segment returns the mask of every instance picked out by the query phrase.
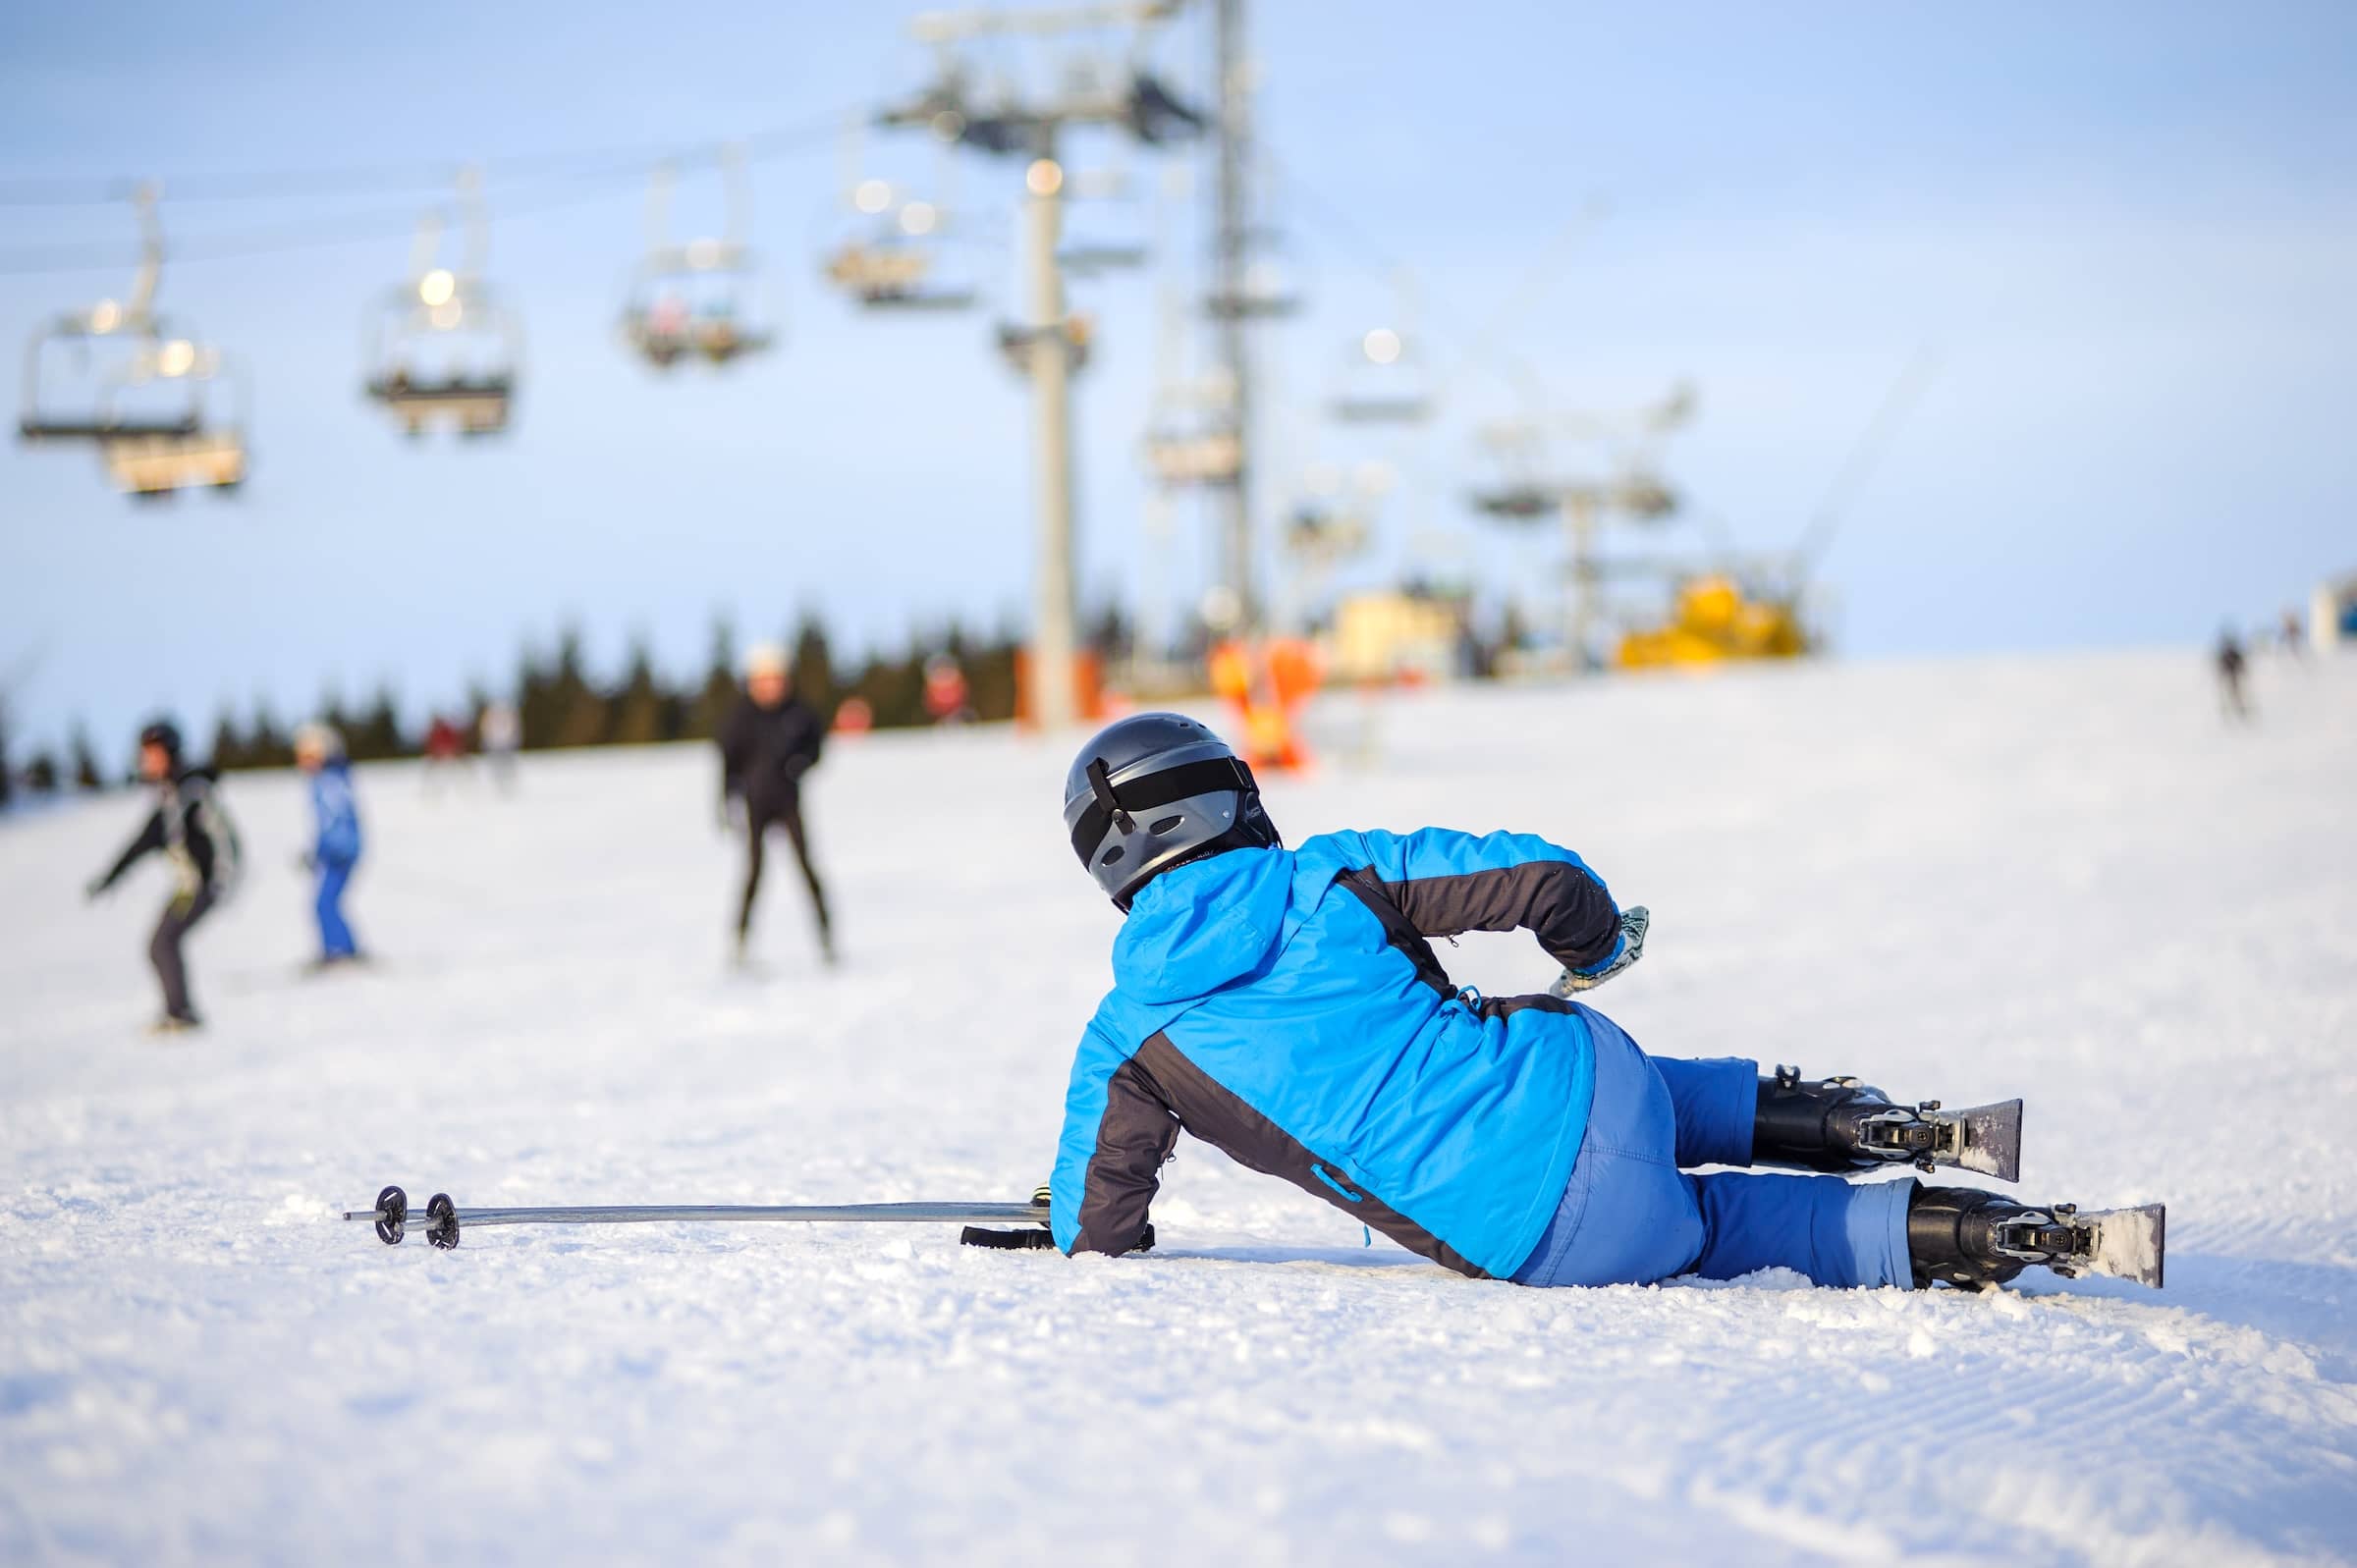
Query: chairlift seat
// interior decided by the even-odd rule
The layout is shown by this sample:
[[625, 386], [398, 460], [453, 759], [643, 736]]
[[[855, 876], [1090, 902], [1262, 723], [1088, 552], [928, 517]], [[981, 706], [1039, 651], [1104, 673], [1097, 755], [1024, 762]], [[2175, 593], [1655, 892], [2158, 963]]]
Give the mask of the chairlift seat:
[[194, 436], [201, 427], [196, 415], [192, 412], [170, 417], [79, 419], [62, 419], [28, 414], [20, 420], [20, 437], [25, 443], [61, 442], [102, 442], [125, 439]]
[[502, 432], [508, 423], [513, 396], [513, 378], [505, 374], [479, 377], [454, 376], [437, 380], [413, 380], [402, 372], [374, 379], [367, 384], [368, 395], [392, 407], [408, 434], [418, 437], [433, 422], [448, 421], [463, 435], [477, 436]]
[[234, 428], [111, 437], [104, 442], [101, 455], [117, 487], [138, 498], [157, 498], [184, 488], [236, 489], [247, 475], [247, 455], [241, 436]]
[[1472, 503], [1480, 511], [1490, 515], [1514, 520], [1530, 520], [1554, 514], [1560, 510], [1560, 499], [1556, 494], [1534, 485], [1516, 485], [1475, 494]]
[[397, 406], [423, 406], [496, 401], [504, 404], [513, 394], [513, 377], [503, 374], [475, 377], [458, 375], [437, 379], [415, 379], [400, 371], [391, 375], [372, 379], [368, 385], [369, 395]]
[[1233, 483], [1242, 469], [1242, 442], [1233, 432], [1216, 431], [1200, 433], [1160, 433], [1147, 437], [1146, 460], [1160, 482], [1170, 485], [1194, 484], [1221, 485]]
[[932, 268], [932, 257], [921, 251], [902, 246], [885, 246], [856, 243], [846, 245], [831, 258], [826, 272], [831, 280], [863, 296], [883, 292], [914, 292]]
[[1298, 311], [1300, 300], [1296, 296], [1278, 294], [1247, 294], [1205, 296], [1204, 308], [1208, 315], [1217, 320], [1283, 318]]
[[970, 308], [976, 300], [977, 295], [971, 290], [931, 290], [877, 288], [860, 291], [859, 301], [864, 308], [882, 310], [927, 311], [959, 311]]
[[[1038, 335], [1036, 329], [1024, 325], [1002, 322], [996, 331], [998, 345], [1013, 369], [1023, 375], [1031, 370], [1031, 350]], [[1091, 320], [1086, 314], [1066, 317], [1061, 335], [1066, 343], [1068, 371], [1076, 373], [1086, 366], [1090, 358], [1093, 330]]]
[[1345, 396], [1335, 399], [1330, 406], [1331, 415], [1340, 422], [1371, 424], [1405, 424], [1422, 423], [1432, 416], [1432, 403], [1428, 398], [1414, 395], [1393, 396]]
[[695, 346], [708, 361], [717, 364], [727, 363], [741, 355], [766, 351], [773, 341], [773, 335], [767, 332], [746, 329], [728, 317], [706, 317], [696, 323], [691, 330]]
[[1107, 243], [1076, 244], [1058, 251], [1058, 263], [1069, 271], [1084, 274], [1138, 268], [1147, 263], [1149, 252], [1143, 244]]

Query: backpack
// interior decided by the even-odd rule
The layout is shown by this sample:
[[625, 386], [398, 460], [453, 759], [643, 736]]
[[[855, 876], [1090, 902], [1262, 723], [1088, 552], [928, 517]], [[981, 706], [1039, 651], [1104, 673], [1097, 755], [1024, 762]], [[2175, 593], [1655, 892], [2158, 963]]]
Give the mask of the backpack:
[[199, 778], [183, 782], [184, 790], [190, 783], [198, 785], [194, 801], [185, 809], [212, 845], [211, 887], [216, 903], [226, 903], [237, 890], [244, 872], [242, 842], [235, 824], [212, 781]]

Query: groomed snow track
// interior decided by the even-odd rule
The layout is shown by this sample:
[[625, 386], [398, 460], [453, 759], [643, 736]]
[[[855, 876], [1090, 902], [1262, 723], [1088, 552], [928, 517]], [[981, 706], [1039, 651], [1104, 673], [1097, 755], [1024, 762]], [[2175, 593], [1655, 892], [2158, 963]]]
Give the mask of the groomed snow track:
[[[86, 913], [78, 891], [137, 820], [128, 796], [0, 821], [0, 1562], [1057, 1562], [2327, 1563], [2357, 1551], [2357, 668], [2260, 664], [2255, 728], [2224, 726], [2198, 653], [1792, 669], [1553, 690], [1434, 692], [1324, 715], [1337, 762], [1271, 793], [1282, 826], [1522, 826], [1568, 841], [1657, 918], [1647, 961], [1595, 999], [1655, 1052], [1790, 1060], [1957, 1106], [2026, 1095], [2025, 1197], [2171, 1205], [2168, 1290], [2037, 1276], [1998, 1295], [1816, 1292], [1790, 1278], [1548, 1294], [1462, 1281], [1360, 1233], [1334, 1212], [1183, 1142], [1156, 1213], [1161, 1249], [1119, 1262], [959, 1249], [954, 1230], [828, 1226], [487, 1229], [454, 1253], [388, 1247], [337, 1217], [394, 1178], [475, 1205], [881, 1202], [1022, 1194], [1046, 1174], [1073, 1035], [1103, 983], [1114, 919], [1070, 863], [1052, 803], [1063, 758], [1005, 732], [875, 737], [832, 749], [810, 805], [848, 959], [821, 973], [792, 877], [773, 878], [753, 976], [723, 965], [733, 849], [712, 831], [709, 760], [696, 749], [532, 758], [516, 798], [392, 767], [360, 774], [372, 848], [351, 905], [378, 969], [300, 982], [307, 940], [294, 780], [234, 779], [253, 880], [192, 946], [206, 1034], [150, 1041], [142, 945], [161, 891], [154, 870]], [[1484, 938], [1443, 955], [1485, 993], [1536, 989], [1549, 975], [1527, 946]]]

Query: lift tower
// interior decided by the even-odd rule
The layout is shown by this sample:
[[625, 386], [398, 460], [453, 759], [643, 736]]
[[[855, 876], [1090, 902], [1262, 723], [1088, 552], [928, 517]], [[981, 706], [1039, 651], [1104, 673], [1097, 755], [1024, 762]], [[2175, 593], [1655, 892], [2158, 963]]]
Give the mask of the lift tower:
[[1218, 133], [1216, 194], [1216, 279], [1213, 297], [1218, 359], [1229, 394], [1226, 413], [1237, 456], [1233, 477], [1221, 492], [1224, 576], [1236, 597], [1241, 630], [1248, 632], [1260, 623], [1251, 511], [1251, 367], [1246, 331], [1246, 273], [1250, 216], [1246, 188], [1250, 100], [1243, 47], [1243, 0], [1215, 0], [1214, 34]]
[[912, 25], [911, 35], [937, 52], [935, 79], [912, 98], [883, 110], [877, 121], [887, 127], [923, 128], [945, 140], [1024, 163], [1022, 319], [1000, 330], [1000, 345], [1029, 379], [1033, 406], [1032, 462], [1036, 519], [1030, 710], [1044, 729], [1066, 728], [1078, 719], [1069, 380], [1087, 351], [1086, 329], [1068, 313], [1059, 247], [1069, 182], [1058, 153], [1068, 128], [1093, 125], [1123, 132], [1149, 147], [1199, 136], [1207, 118], [1179, 101], [1132, 50], [1127, 61], [1083, 57], [1066, 61], [1050, 89], [1034, 94], [1002, 78], [978, 86], [962, 53], [979, 40], [1006, 36], [1050, 37], [1126, 27], [1138, 32], [1168, 20], [1178, 9], [1176, 0], [1120, 0], [1105, 4], [1028, 11], [975, 10], [925, 14]]

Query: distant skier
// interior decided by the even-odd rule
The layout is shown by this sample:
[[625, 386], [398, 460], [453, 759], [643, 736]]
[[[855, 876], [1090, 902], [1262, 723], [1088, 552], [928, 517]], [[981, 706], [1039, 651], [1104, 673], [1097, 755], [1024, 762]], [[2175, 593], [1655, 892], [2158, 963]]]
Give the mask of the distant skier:
[[2220, 678], [2221, 709], [2229, 720], [2247, 721], [2252, 715], [2245, 688], [2248, 661], [2240, 640], [2230, 625], [2222, 629], [2213, 658]]
[[323, 723], [307, 723], [298, 728], [293, 744], [298, 765], [309, 778], [315, 828], [313, 846], [302, 856], [304, 866], [315, 878], [314, 911], [321, 944], [315, 966], [323, 969], [357, 960], [361, 956], [342, 910], [342, 896], [361, 855], [362, 835], [343, 740], [339, 732]]
[[484, 705], [477, 722], [477, 740], [495, 783], [504, 792], [513, 788], [516, 771], [516, 761], [521, 741], [521, 722], [515, 708], [506, 702], [495, 700]]
[[466, 732], [446, 715], [435, 714], [431, 718], [421, 744], [423, 780], [428, 792], [433, 792], [440, 781], [450, 774], [464, 771], [467, 755]]
[[2301, 612], [2295, 607], [2285, 607], [2278, 619], [2277, 631], [2278, 643], [2281, 651], [2298, 662], [2305, 663], [2308, 651], [2308, 641], [2305, 624]]
[[723, 761], [723, 823], [745, 833], [747, 859], [735, 946], [740, 963], [744, 960], [763, 868], [765, 837], [772, 827], [783, 829], [795, 855], [809, 892], [824, 961], [835, 961], [830, 916], [822, 883], [812, 864], [800, 797], [801, 781], [820, 758], [825, 728], [818, 715], [790, 690], [791, 665], [783, 647], [762, 644], [747, 654], [745, 691], [721, 724], [718, 739]]
[[[1127, 918], [1112, 951], [1116, 985], [1085, 1029], [1071, 1076], [1049, 1208], [1053, 1240], [1064, 1252], [1125, 1253], [1150, 1240], [1148, 1206], [1182, 1128], [1459, 1273], [1535, 1285], [1640, 1283], [1690, 1273], [1724, 1279], [1778, 1266], [1836, 1287], [1999, 1283], [2034, 1262], [2160, 1278], [2160, 1210], [2097, 1217], [2024, 1206], [1988, 1191], [1817, 1175], [1685, 1174], [1685, 1166], [1785, 1162], [1829, 1173], [1922, 1159], [2011, 1178], [2018, 1155], [2018, 1103], [1951, 1115], [1897, 1106], [1852, 1079], [1762, 1078], [1754, 1061], [1651, 1058], [1605, 1015], [1569, 999], [1615, 977], [1641, 957], [1649, 920], [1643, 908], [1619, 909], [1580, 857], [1533, 836], [1342, 831], [1286, 849], [1246, 766], [1206, 728], [1175, 714], [1143, 714], [1113, 724], [1083, 748], [1065, 784], [1065, 823], [1079, 860]], [[1563, 970], [1553, 994], [1485, 999], [1451, 982], [1428, 938], [1527, 928]]]
[[945, 652], [928, 657], [923, 666], [923, 702], [928, 715], [936, 725], [951, 726], [971, 723], [975, 717], [970, 702], [970, 686], [960, 664], [955, 656]]
[[195, 1029], [201, 1022], [192, 1001], [182, 947], [187, 934], [228, 895], [236, 881], [240, 861], [237, 834], [220, 801], [214, 773], [183, 763], [181, 735], [172, 722], [159, 720], [146, 726], [139, 734], [139, 775], [156, 789], [156, 806], [145, 824], [107, 872], [87, 885], [86, 895], [93, 900], [107, 892], [132, 866], [151, 851], [164, 851], [174, 870], [175, 888], [150, 941], [149, 955], [163, 994], [164, 1013], [155, 1026], [158, 1033]]

